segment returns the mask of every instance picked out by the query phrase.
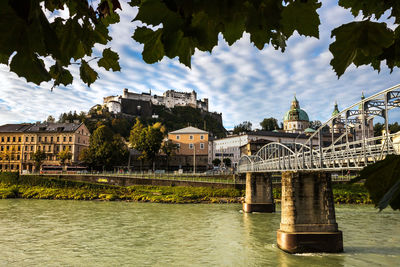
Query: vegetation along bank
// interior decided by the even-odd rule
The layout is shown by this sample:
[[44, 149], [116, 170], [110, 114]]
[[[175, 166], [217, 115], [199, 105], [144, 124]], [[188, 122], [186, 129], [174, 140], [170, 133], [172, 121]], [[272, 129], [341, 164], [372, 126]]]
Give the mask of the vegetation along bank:
[[[243, 201], [245, 193], [244, 190], [229, 188], [195, 187], [167, 186], [136, 185], [127, 187], [65, 180], [57, 178], [51, 178], [36, 176], [20, 176], [16, 173], [0, 173], [0, 198], [18, 198], [80, 200], [100, 200], [111, 201], [116, 200], [167, 203], [239, 203]], [[335, 184], [333, 190], [335, 203], [358, 204], [371, 204], [372, 202], [367, 191], [363, 185], [359, 184]], [[280, 188], [274, 188], [274, 197], [278, 203], [281, 196], [281, 192]]]

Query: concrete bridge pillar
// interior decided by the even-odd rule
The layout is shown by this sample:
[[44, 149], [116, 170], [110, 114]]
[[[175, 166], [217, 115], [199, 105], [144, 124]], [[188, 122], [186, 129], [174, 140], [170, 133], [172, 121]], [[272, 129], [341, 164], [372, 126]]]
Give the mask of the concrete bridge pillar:
[[245, 203], [243, 203], [243, 212], [275, 212], [275, 205], [273, 197], [272, 188], [272, 179], [270, 173], [246, 173], [246, 190]]
[[319, 252], [326, 252], [335, 253], [343, 251], [343, 245], [342, 232], [338, 230], [338, 226], [336, 222], [330, 173], [322, 172], [288, 172], [282, 172], [281, 224], [280, 228], [277, 232], [277, 243], [278, 247], [287, 252], [292, 253]]

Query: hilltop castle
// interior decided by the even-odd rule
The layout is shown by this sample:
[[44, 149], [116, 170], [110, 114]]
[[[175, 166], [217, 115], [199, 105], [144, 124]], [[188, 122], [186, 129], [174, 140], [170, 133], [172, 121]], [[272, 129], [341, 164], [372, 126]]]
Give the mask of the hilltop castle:
[[173, 108], [176, 106], [188, 106], [200, 109], [208, 113], [208, 99], [197, 100], [197, 94], [194, 90], [190, 93], [184, 92], [179, 92], [172, 90], [168, 90], [161, 96], [151, 94], [151, 92], [138, 94], [139, 93], [130, 92], [125, 88], [122, 95], [103, 97], [103, 105], [108, 108], [109, 112], [117, 114], [119, 113], [123, 113], [131, 115], [145, 115], [143, 116], [151, 115], [151, 105], [156, 105], [163, 106], [167, 108]]

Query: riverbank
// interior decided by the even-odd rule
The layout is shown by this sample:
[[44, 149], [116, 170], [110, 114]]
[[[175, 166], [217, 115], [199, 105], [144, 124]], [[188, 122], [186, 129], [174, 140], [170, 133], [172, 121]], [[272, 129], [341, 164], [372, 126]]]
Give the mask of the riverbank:
[[[241, 203], [244, 199], [245, 191], [233, 188], [194, 187], [170, 186], [134, 185], [125, 187], [103, 184], [83, 182], [65, 180], [57, 178], [48, 178], [37, 176], [22, 177], [13, 173], [0, 173], [0, 198], [51, 199], [78, 200], [127, 201], [134, 201], [164, 203]], [[338, 204], [371, 204], [372, 202], [366, 189], [362, 184], [333, 184], [334, 201]], [[280, 203], [281, 193], [281, 188], [274, 188], [273, 193], [276, 202]]]

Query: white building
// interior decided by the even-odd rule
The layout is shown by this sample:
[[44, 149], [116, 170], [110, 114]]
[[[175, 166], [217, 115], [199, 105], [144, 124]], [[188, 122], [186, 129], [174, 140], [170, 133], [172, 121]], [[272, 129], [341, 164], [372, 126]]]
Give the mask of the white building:
[[103, 105], [107, 107], [109, 111], [113, 113], [117, 113], [121, 112], [121, 99], [128, 99], [142, 101], [151, 102], [151, 104], [164, 106], [168, 108], [173, 108], [177, 106], [188, 106], [208, 111], [208, 99], [206, 98], [197, 101], [197, 94], [194, 90], [190, 93], [186, 92], [179, 92], [172, 90], [168, 90], [161, 96], [151, 94], [151, 89], [149, 93], [141, 93], [141, 94], [130, 92], [125, 88], [123, 92], [122, 96], [109, 96], [103, 98]]
[[236, 168], [239, 161], [242, 155], [240, 148], [245, 145], [246, 145], [251, 141], [264, 140], [272, 142], [278, 142], [284, 144], [292, 144], [296, 141], [298, 143], [305, 143], [309, 139], [309, 135], [298, 133], [290, 133], [274, 131], [254, 131], [243, 134], [225, 137], [227, 138], [217, 139], [213, 141], [212, 152], [212, 160], [217, 158], [221, 160], [221, 163], [224, 158], [231, 158], [232, 166]]

